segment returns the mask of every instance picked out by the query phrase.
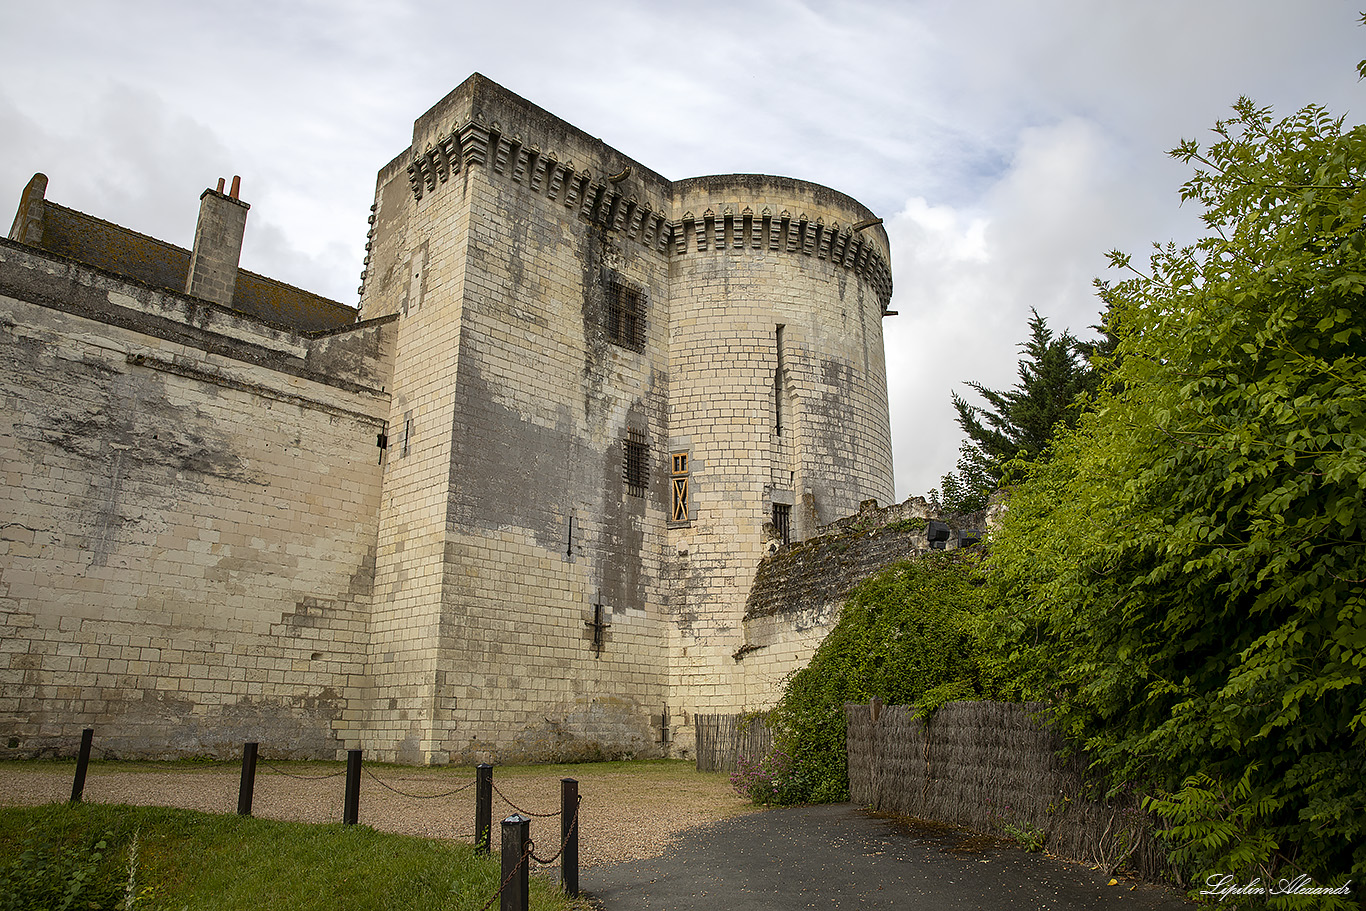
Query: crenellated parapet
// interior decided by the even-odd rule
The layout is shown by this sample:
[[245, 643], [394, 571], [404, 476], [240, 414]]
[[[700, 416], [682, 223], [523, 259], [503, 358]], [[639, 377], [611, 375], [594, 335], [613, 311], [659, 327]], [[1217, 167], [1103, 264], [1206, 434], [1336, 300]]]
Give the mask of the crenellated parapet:
[[875, 292], [886, 314], [892, 293], [891, 268], [881, 249], [863, 233], [881, 222], [874, 217], [847, 223], [802, 211], [740, 201], [677, 215], [638, 197], [631, 187], [629, 164], [620, 174], [596, 177], [592, 171], [505, 130], [497, 121], [488, 124], [476, 116], [427, 145], [407, 166], [407, 178], [416, 203], [443, 186], [464, 167], [484, 166], [492, 173], [561, 205], [584, 221], [669, 257], [744, 250], [783, 253], [827, 262], [858, 274]]
[[869, 220], [856, 225], [843, 225], [833, 220], [827, 225], [823, 215], [812, 218], [804, 212], [794, 215], [786, 208], [776, 213], [764, 206], [757, 213], [749, 205], [736, 204], [722, 206], [719, 213], [708, 207], [699, 215], [689, 210], [669, 226], [673, 242], [672, 253], [677, 256], [740, 250], [762, 250], [804, 256], [834, 264], [858, 274], [875, 290], [885, 314], [891, 297], [892, 285], [890, 268], [876, 246], [861, 236], [861, 231], [881, 222]]
[[463, 167], [479, 165], [504, 178], [565, 207], [585, 221], [667, 255], [673, 243], [672, 226], [665, 212], [656, 210], [648, 200], [640, 200], [623, 179], [631, 172], [629, 167], [619, 175], [595, 179], [592, 170], [577, 168], [571, 160], [561, 161], [556, 151], [544, 151], [535, 143], [527, 142], [518, 134], [507, 135], [496, 121], [490, 125], [474, 118], [450, 132], [413, 159], [406, 170], [415, 201], [420, 202], [425, 194], [436, 191]]

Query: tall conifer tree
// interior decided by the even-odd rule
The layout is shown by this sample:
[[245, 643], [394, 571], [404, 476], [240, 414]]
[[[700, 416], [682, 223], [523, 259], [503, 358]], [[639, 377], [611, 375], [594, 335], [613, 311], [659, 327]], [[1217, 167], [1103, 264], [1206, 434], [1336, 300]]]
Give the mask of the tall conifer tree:
[[1028, 339], [1020, 344], [1024, 356], [1018, 361], [1018, 383], [1010, 390], [998, 391], [976, 382], [966, 384], [987, 401], [985, 406], [974, 405], [956, 393], [951, 394], [960, 426], [970, 438], [961, 444], [957, 472], [944, 475], [940, 489], [930, 492], [931, 503], [950, 511], [965, 512], [983, 508], [990, 494], [1004, 482], [1007, 464], [1016, 459], [1034, 460], [1044, 454], [1059, 425], [1070, 427], [1076, 423], [1079, 396], [1093, 387], [1093, 373], [1085, 357], [1093, 347], [1079, 341], [1067, 331], [1056, 337], [1044, 318], [1031, 308]]

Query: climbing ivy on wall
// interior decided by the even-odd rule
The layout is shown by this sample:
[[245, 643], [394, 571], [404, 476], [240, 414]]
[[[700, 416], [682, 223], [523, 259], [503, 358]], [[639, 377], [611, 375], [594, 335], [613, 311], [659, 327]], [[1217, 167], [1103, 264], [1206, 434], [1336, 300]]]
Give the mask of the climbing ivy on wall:
[[806, 667], [793, 675], [769, 719], [787, 768], [772, 783], [776, 788], [768, 800], [780, 803], [826, 802], [848, 799], [845, 702], [864, 702], [875, 696], [889, 704], [916, 705], [925, 714], [949, 700], [988, 697], [993, 691], [989, 668], [977, 631], [985, 603], [979, 558], [968, 551], [951, 551], [895, 564], [856, 588], [843, 609], [839, 620]]

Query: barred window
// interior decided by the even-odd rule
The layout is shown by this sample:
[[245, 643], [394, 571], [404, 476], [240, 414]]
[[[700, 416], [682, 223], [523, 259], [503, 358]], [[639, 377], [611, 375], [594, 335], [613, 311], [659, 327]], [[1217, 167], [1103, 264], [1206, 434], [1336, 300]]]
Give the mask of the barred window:
[[790, 519], [791, 509], [789, 505], [775, 503], [772, 507], [772, 523], [784, 544], [790, 544]]
[[643, 289], [632, 285], [611, 274], [606, 281], [607, 310], [606, 315], [606, 327], [608, 338], [613, 344], [639, 352], [644, 350], [646, 339], [646, 296]]
[[676, 523], [686, 523], [690, 521], [689, 504], [689, 477], [688, 454], [684, 452], [676, 452], [672, 454], [671, 477], [671, 504], [670, 521]]
[[629, 494], [640, 497], [645, 496], [648, 479], [648, 445], [644, 431], [629, 430], [624, 444], [623, 477]]

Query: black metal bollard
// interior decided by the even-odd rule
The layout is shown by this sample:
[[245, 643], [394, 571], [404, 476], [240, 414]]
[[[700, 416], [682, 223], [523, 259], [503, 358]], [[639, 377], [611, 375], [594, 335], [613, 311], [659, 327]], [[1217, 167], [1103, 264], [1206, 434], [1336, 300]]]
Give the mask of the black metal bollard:
[[493, 782], [493, 767], [485, 762], [476, 766], [475, 848], [476, 853], [486, 855], [491, 852], [491, 837]]
[[362, 750], [357, 749], [348, 751], [348, 760], [347, 764], [343, 824], [348, 825], [355, 825], [358, 820], [358, 812], [362, 759]]
[[241, 774], [237, 814], [250, 817], [251, 813], [254, 788], [254, 780], [257, 762], [258, 742], [244, 742], [243, 749]]
[[78, 760], [71, 794], [70, 803], [81, 803], [93, 739], [93, 729], [85, 729], [82, 733], [82, 738], [78, 756]]
[[503, 886], [500, 895], [500, 911], [528, 911], [529, 893], [529, 859], [526, 854], [529, 837], [530, 818], [515, 814], [502, 820], [501, 865]]
[[562, 840], [561, 869], [562, 886], [566, 894], [573, 898], [579, 895], [578, 821], [579, 800], [577, 779], [563, 778], [561, 782], [561, 836]]

